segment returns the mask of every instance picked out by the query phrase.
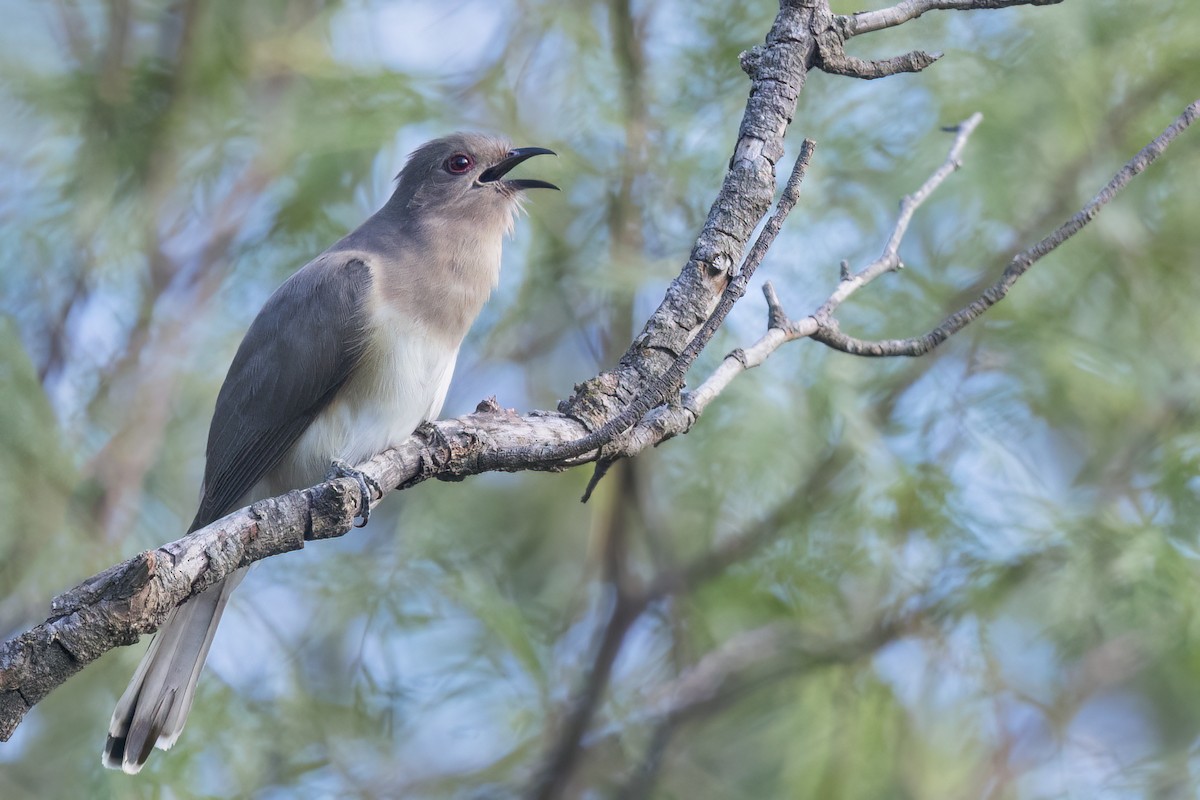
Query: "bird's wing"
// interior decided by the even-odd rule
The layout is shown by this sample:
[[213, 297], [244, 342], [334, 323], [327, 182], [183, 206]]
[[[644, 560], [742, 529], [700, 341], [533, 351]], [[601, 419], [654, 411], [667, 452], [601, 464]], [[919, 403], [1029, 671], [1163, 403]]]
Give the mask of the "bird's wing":
[[294, 274], [269, 299], [242, 340], [219, 394], [209, 433], [203, 494], [191, 531], [222, 517], [281, 460], [321, 411], [345, 383], [362, 356], [367, 336], [364, 326], [372, 279], [368, 266], [360, 259], [334, 253], [321, 257]]

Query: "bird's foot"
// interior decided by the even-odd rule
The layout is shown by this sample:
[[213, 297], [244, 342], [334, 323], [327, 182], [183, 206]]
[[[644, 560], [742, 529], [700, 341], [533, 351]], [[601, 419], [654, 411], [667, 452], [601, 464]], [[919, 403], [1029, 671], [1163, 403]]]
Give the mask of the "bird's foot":
[[376, 480], [363, 472], [352, 467], [346, 462], [340, 459], [334, 459], [326, 476], [326, 480], [347, 477], [352, 478], [357, 482], [360, 493], [360, 502], [359, 511], [354, 518], [362, 522], [355, 522], [355, 527], [364, 527], [369, 521], [373, 489], [377, 492], [382, 499], [383, 493], [382, 488]]

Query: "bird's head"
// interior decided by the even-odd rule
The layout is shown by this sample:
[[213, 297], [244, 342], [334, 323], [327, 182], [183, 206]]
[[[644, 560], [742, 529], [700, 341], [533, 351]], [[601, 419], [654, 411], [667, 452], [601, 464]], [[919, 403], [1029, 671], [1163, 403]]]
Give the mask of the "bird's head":
[[539, 179], [506, 177], [512, 169], [533, 156], [555, 153], [549, 149], [538, 147], [513, 148], [507, 140], [485, 134], [460, 132], [425, 143], [413, 152], [399, 175], [393, 203], [400, 206], [404, 213], [431, 220], [459, 219], [477, 224], [495, 224], [509, 231], [523, 191], [534, 188], [559, 189], [553, 184]]

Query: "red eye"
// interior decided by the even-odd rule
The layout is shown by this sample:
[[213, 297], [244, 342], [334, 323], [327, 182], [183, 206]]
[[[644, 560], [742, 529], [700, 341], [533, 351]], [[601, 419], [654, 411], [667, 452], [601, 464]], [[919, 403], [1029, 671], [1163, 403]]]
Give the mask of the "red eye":
[[474, 165], [474, 160], [470, 155], [460, 153], [451, 156], [445, 161], [444, 168], [449, 172], [455, 174], [462, 174], [468, 172]]

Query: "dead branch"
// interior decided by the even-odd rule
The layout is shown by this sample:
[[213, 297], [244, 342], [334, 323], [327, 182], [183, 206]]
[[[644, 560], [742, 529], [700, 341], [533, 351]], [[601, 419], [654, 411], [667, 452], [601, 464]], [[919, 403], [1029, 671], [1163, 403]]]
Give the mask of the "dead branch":
[[[1191, 125], [1200, 114], [1200, 99], [1191, 104], [1157, 137], [1134, 156], [1108, 183], [1098, 194], [1073, 216], [1036, 244], [1013, 257], [997, 280], [967, 305], [948, 317], [934, 329], [920, 336], [895, 340], [868, 341], [855, 338], [842, 333], [830, 313], [836, 305], [821, 308], [817, 313], [803, 321], [805, 329], [814, 324], [816, 329], [806, 335], [833, 348], [850, 354], [875, 357], [920, 356], [930, 352], [979, 317], [989, 308], [1004, 298], [1015, 284], [1033, 265], [1080, 231], [1134, 178], [1160, 157], [1174, 139]], [[866, 276], [862, 283], [843, 282], [847, 287], [846, 296], [888, 268], [871, 266], [854, 278]], [[897, 232], [902, 236], [903, 228], [898, 223]]]

